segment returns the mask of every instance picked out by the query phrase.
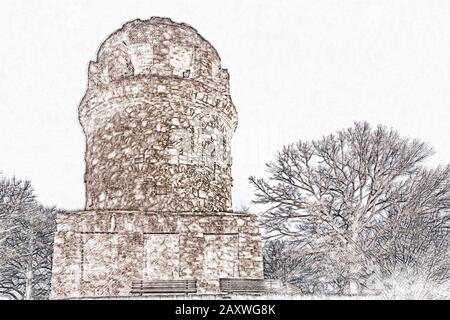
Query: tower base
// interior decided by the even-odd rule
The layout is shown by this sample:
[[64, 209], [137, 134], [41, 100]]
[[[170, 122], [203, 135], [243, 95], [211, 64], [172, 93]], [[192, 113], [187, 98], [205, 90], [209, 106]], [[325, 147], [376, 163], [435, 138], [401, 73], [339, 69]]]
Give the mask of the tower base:
[[200, 212], [202, 213], [160, 213], [133, 211], [81, 211], [77, 212], [58, 214], [53, 258], [52, 285], [51, 298], [56, 299], [87, 297], [130, 297], [132, 281], [191, 279], [197, 280], [197, 293], [220, 293], [219, 278], [263, 278], [261, 243], [259, 230], [255, 215], [245, 214]]

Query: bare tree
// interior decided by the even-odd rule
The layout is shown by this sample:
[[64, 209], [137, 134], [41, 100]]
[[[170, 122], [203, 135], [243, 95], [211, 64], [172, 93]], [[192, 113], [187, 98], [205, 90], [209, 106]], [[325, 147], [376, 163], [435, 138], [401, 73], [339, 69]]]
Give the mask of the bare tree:
[[357, 123], [352, 127], [310, 142], [301, 141], [285, 146], [277, 155], [275, 161], [266, 165], [270, 176], [266, 179], [249, 178], [256, 190], [256, 203], [269, 207], [262, 215], [262, 223], [269, 237], [284, 237], [309, 246], [310, 252], [327, 254], [332, 264], [346, 266], [347, 293], [353, 294], [360, 293], [365, 285], [365, 280], [378, 271], [376, 254], [377, 234], [380, 226], [388, 224], [390, 219], [401, 212], [408, 212], [418, 215], [446, 215], [450, 208], [450, 193], [449, 189], [450, 173], [449, 167], [428, 170], [423, 167], [423, 162], [433, 153], [431, 148], [421, 141], [401, 137], [396, 131], [382, 126], [372, 129], [367, 122]]
[[264, 276], [268, 279], [276, 279], [281, 280], [283, 284], [288, 284], [296, 286], [303, 293], [309, 294], [328, 291], [328, 287], [333, 286], [333, 283], [329, 282], [328, 271], [323, 260], [325, 257], [305, 251], [301, 244], [282, 239], [277, 239], [273, 240], [268, 240], [264, 243], [263, 254]]
[[263, 249], [263, 259], [265, 278], [272, 279], [278, 279], [285, 283], [290, 283], [294, 282], [296, 277], [302, 269], [303, 258], [295, 248], [293, 248], [294, 244], [285, 240], [276, 239], [278, 240], [270, 240], [265, 243]]
[[448, 227], [448, 217], [432, 214], [426, 215], [408, 211], [392, 215], [388, 223], [380, 226], [376, 237], [374, 248], [377, 258], [377, 264], [379, 271], [375, 284], [383, 295], [389, 298], [450, 298], [450, 233]]
[[50, 287], [51, 263], [53, 248], [53, 237], [55, 226], [55, 216], [56, 210], [43, 207], [37, 203], [33, 190], [29, 181], [1, 178], [0, 183], [0, 295], [8, 296], [13, 299], [44, 299], [48, 297]]

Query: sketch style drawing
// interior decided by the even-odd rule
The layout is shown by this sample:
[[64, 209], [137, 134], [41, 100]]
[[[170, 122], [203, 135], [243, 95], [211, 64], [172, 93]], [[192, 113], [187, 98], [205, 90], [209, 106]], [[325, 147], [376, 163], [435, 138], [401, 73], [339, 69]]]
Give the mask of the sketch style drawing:
[[[241, 107], [239, 117], [230, 93], [230, 76], [214, 46], [190, 25], [162, 17], [128, 21], [104, 40], [87, 66], [87, 85], [77, 109], [78, 121], [60, 103], [76, 106], [82, 94], [61, 90], [86, 81], [84, 72], [73, 78], [67, 70], [81, 70], [79, 65], [62, 72], [53, 55], [61, 55], [60, 65], [84, 61], [68, 54], [90, 56], [104, 29], [91, 26], [129, 20], [137, 6], [109, 6], [111, 16], [100, 20], [93, 6], [80, 5], [79, 24], [70, 36], [54, 26], [59, 23], [68, 30], [66, 15], [58, 15], [59, 20], [45, 19], [48, 11], [36, 15], [36, 25], [56, 29], [59, 41], [45, 41], [46, 28], [31, 34], [21, 18], [1, 19], [11, 26], [7, 32], [0, 69], [6, 76], [0, 87], [7, 112], [0, 115], [0, 125], [6, 134], [0, 136], [0, 190], [0, 300], [81, 299], [301, 299], [450, 299], [450, 172], [445, 141], [450, 81], [444, 43], [447, 18], [437, 19], [417, 4], [398, 8], [398, 13], [378, 19], [378, 9], [387, 11], [389, 5], [344, 4], [340, 5], [269, 2], [276, 14], [268, 17], [258, 1], [240, 11], [233, 5], [218, 12], [200, 4], [194, 9], [211, 10], [194, 23], [206, 30], [211, 22], [215, 38], [228, 41], [221, 56], [239, 80], [232, 95]], [[188, 15], [190, 11], [163, 2], [141, 3], [142, 12], [158, 11], [156, 5]], [[48, 80], [34, 89], [34, 73]], [[20, 64], [35, 59], [36, 52], [48, 62]], [[364, 9], [373, 20], [365, 31]], [[40, 44], [39, 50], [29, 50], [30, 39]], [[28, 175], [36, 184], [36, 193], [30, 181], [14, 177]], [[74, 135], [61, 115], [70, 116]], [[83, 43], [82, 51], [72, 49], [77, 40]], [[235, 159], [233, 187], [231, 142]], [[63, 5], [57, 10], [72, 16]], [[57, 72], [65, 79], [55, 84]], [[17, 94], [17, 88], [25, 88], [26, 95]], [[64, 141], [64, 162], [59, 156]], [[251, 26], [240, 34], [243, 23]], [[433, 61], [434, 69], [424, 64]], [[47, 123], [40, 132], [39, 123]]]
[[126, 23], [103, 42], [94, 61], [89, 64], [87, 91], [79, 107], [79, 119], [86, 137], [86, 211], [58, 213], [54, 250], [51, 298], [126, 296], [132, 294], [132, 281], [165, 281], [168, 286], [182, 280], [195, 281], [198, 293], [216, 293], [220, 291], [220, 279], [263, 278], [261, 242], [255, 215], [233, 213], [231, 206], [231, 190], [232, 186], [230, 142], [237, 125], [237, 113], [230, 96], [228, 71], [221, 67], [220, 58], [214, 47], [193, 28], [183, 23], [176, 23], [167, 18], [154, 17], [148, 20], [137, 20]]

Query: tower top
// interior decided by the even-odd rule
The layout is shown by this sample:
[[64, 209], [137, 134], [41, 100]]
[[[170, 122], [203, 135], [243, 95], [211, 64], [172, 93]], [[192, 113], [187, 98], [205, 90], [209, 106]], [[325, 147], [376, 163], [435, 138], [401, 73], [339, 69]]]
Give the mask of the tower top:
[[[153, 17], [146, 20], [137, 19], [123, 24], [121, 28], [112, 33], [100, 46], [97, 52], [96, 61], [90, 61], [88, 75], [88, 89], [85, 96], [80, 105], [80, 119], [82, 123], [89, 117], [90, 109], [86, 107], [93, 94], [98, 95], [99, 91], [113, 87], [125, 82], [142, 78], [147, 80], [153, 77], [167, 77], [191, 80], [212, 89], [222, 95], [229, 95], [229, 75], [227, 69], [222, 68], [220, 57], [215, 48], [192, 27], [188, 24], [173, 22], [170, 18], [158, 17]], [[236, 111], [231, 102], [228, 110], [224, 110], [233, 119]]]
[[108, 37], [104, 42], [100, 48], [99, 53], [102, 49], [103, 45], [107, 43], [109, 39], [113, 37], [117, 33], [124, 33], [132, 31], [138, 29], [147, 28], [150, 32], [154, 26], [158, 26], [166, 28], [181, 28], [185, 30], [190, 33], [195, 34], [201, 39], [209, 45], [215, 52], [216, 56], [220, 59], [219, 55], [213, 45], [199, 33], [195, 28], [188, 24], [183, 22], [179, 23], [173, 21], [171, 18], [154, 16], [147, 19], [137, 19], [129, 21], [122, 25], [122, 27]]
[[[90, 84], [102, 85], [131, 76], [144, 74], [166, 76], [176, 76], [195, 79], [214, 86], [218, 84], [227, 86], [229, 77], [226, 69], [222, 69], [220, 57], [215, 48], [192, 27], [184, 23], [177, 23], [168, 18], [153, 17], [147, 20], [137, 19], [126, 23], [119, 29], [110, 35], [101, 45], [97, 53], [96, 61], [90, 62], [89, 75]], [[167, 55], [171, 63], [165, 64]], [[186, 67], [190, 63], [190, 70]], [[195, 57], [197, 51], [199, 56]]]

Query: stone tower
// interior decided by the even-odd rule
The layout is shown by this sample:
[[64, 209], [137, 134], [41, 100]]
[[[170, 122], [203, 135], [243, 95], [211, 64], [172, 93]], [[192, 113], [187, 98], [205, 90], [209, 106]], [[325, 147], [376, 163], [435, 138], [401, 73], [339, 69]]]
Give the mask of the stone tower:
[[87, 91], [79, 107], [79, 119], [86, 137], [85, 163], [86, 211], [59, 214], [53, 261], [52, 298], [92, 296], [125, 296], [130, 294], [131, 280], [147, 280], [196, 279], [199, 292], [219, 292], [219, 278], [262, 278], [261, 242], [255, 216], [248, 214], [236, 214], [232, 213], [231, 192], [232, 183], [230, 142], [237, 125], [237, 113], [230, 97], [228, 71], [221, 67], [220, 58], [214, 47], [193, 28], [183, 23], [174, 23], [170, 19], [154, 17], [148, 20], [137, 20], [127, 23], [103, 42], [97, 54], [97, 59], [89, 64]]
[[90, 64], [88, 90], [79, 108], [80, 121], [86, 135], [86, 189], [87, 209], [101, 209], [171, 211], [231, 211], [231, 166], [230, 143], [237, 124], [237, 114], [230, 97], [228, 72], [220, 67], [220, 59], [215, 49], [192, 28], [184, 24], [177, 24], [168, 19], [153, 18], [148, 21], [137, 20], [126, 24], [103, 43], [98, 53], [97, 61]]

